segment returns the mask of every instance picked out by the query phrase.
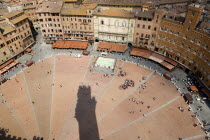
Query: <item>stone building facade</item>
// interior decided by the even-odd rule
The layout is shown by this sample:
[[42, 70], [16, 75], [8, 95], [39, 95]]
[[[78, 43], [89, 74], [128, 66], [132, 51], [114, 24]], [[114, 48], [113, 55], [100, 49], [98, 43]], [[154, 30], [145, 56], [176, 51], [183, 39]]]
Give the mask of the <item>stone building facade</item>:
[[29, 20], [27, 16], [25, 15], [23, 11], [16, 11], [7, 14], [0, 18], [0, 64], [1, 64], [14, 57], [16, 57], [25, 51], [25, 49], [29, 47], [34, 43], [34, 39], [32, 34], [31, 29], [29, 25]]
[[209, 49], [210, 41], [210, 34], [207, 32], [200, 30], [202, 29], [197, 28], [198, 23], [200, 20], [203, 11], [203, 7], [201, 5], [195, 4], [191, 4], [188, 9], [188, 12], [186, 17], [185, 18], [184, 22], [180, 22], [174, 19], [170, 19], [166, 17], [162, 19], [160, 23], [160, 27], [158, 31], [157, 39], [156, 40], [155, 51], [159, 53], [169, 57], [179, 62], [186, 71], [187, 72], [191, 71], [199, 76], [200, 79], [209, 87], [210, 87], [210, 47]]
[[104, 10], [97, 12], [93, 13], [94, 17], [94, 33], [95, 41], [104, 41], [108, 42], [125, 43], [130, 43], [130, 45], [133, 41], [133, 37], [135, 22], [134, 13], [129, 11], [127, 11], [120, 9], [106, 9], [108, 10]]
[[64, 3], [60, 1], [61, 2], [44, 2], [41, 7], [37, 12], [41, 28], [41, 31], [45, 41], [49, 43], [53, 43], [57, 40], [86, 40], [93, 41], [93, 18], [92, 13], [96, 6], [95, 4], [91, 4], [77, 5], [70, 3]]
[[34, 0], [30, 1], [26, 1], [22, 2], [22, 6], [24, 13], [28, 16], [30, 20], [33, 24], [33, 26], [35, 29], [39, 29], [40, 28], [37, 15], [36, 14], [36, 10], [37, 10], [39, 6], [38, 1]]
[[64, 40], [86, 40], [93, 41], [94, 33], [93, 18], [92, 14], [97, 5], [95, 4], [86, 4], [80, 5], [68, 4], [64, 4], [62, 9], [61, 12], [62, 24], [64, 36]]
[[134, 47], [143, 48], [151, 50], [154, 50], [155, 42], [157, 31], [159, 27], [159, 24], [165, 12], [164, 10], [153, 10], [151, 11], [139, 12], [136, 14], [135, 15], [135, 27], [133, 41], [133, 45]]
[[60, 2], [52, 2], [48, 1], [50, 2], [44, 2], [40, 8], [36, 11], [39, 21], [41, 32], [44, 40], [49, 43], [54, 42], [56, 40], [62, 40], [63, 38], [63, 34], [61, 18], [60, 14], [63, 3], [64, 2], [58, 1]]

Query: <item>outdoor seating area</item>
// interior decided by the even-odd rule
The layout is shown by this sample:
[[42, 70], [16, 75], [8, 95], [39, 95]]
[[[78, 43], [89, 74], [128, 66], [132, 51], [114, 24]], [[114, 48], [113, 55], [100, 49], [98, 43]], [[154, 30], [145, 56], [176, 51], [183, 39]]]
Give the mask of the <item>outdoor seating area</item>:
[[15, 61], [12, 59], [10, 60], [5, 63], [1, 65], [0, 66], [0, 74], [3, 75], [5, 74], [3, 73], [5, 73], [11, 69], [12, 68], [19, 64], [19, 62]]
[[30, 48], [28, 48], [25, 50], [27, 54], [32, 55], [33, 53], [32, 49]]
[[82, 53], [83, 55], [88, 56], [90, 53], [90, 51], [83, 51]]
[[166, 72], [162, 75], [168, 80], [172, 80], [173, 79], [173, 75], [167, 72]]
[[28, 61], [24, 64], [29, 67], [30, 66], [36, 62], [33, 61]]
[[189, 85], [189, 90], [192, 92], [198, 92], [198, 90], [196, 86], [191, 85], [190, 87]]
[[163, 56], [156, 53], [152, 52], [148, 50], [143, 49], [133, 48], [131, 52], [130, 51], [130, 55], [142, 57], [146, 59], [149, 59], [158, 63], [169, 70], [172, 71], [178, 64], [177, 62], [169, 58], [167, 58]]
[[99, 42], [98, 44], [97, 51], [104, 51], [113, 52], [117, 52], [124, 53], [126, 50], [127, 49], [126, 44], [122, 44], [112, 43], [103, 42]]
[[75, 49], [86, 50], [88, 46], [88, 42], [86, 41], [55, 41], [57, 42], [53, 44], [52, 47], [53, 49], [57, 49], [55, 48], [60, 49]]
[[186, 103], [190, 104], [194, 103], [192, 96], [188, 93], [185, 93], [183, 96], [184, 100], [185, 98]]
[[0, 78], [0, 85], [6, 82], [8, 80], [5, 78]]

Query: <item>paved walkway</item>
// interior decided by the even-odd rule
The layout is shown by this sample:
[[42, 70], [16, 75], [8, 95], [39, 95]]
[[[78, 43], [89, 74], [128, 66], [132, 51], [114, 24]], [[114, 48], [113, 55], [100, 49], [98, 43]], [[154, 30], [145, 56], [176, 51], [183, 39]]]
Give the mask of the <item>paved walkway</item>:
[[[117, 132], [121, 131], [121, 130], [126, 128], [135, 123], [143, 119], [144, 118], [146, 118], [143, 116], [135, 120], [120, 128], [112, 131], [111, 133], [101, 138], [103, 139], [111, 135], [112, 135]], [[180, 96], [178, 96], [168, 102], [164, 104], [158, 108], [144, 115], [146, 116], [146, 117], [158, 111], [170, 104], [180, 98]]]
[[[29, 135], [23, 126], [21, 122], [14, 112], [13, 110], [7, 102], [5, 103], [9, 111], [20, 127], [23, 131], [25, 135], [26, 135], [29, 140], [30, 138], [30, 136]], [[0, 99], [6, 101], [6, 98], [5, 100], [4, 96], [0, 96]]]
[[24, 83], [26, 88], [26, 93], [27, 91], [28, 98], [30, 102], [30, 105], [33, 111], [33, 113], [36, 123], [37, 129], [38, 127], [39, 135], [41, 134], [40, 131], [37, 119], [36, 114], [34, 107], [32, 103], [30, 90], [29, 89], [28, 84], [26, 80], [25, 74], [23, 71], [22, 74], [24, 79]]
[[205, 136], [205, 134], [201, 135], [199, 135], [191, 137], [185, 138], [182, 140], [192, 140], [200, 138]]
[[[18, 61], [23, 64], [28, 60], [31, 60], [37, 62], [49, 57], [61, 54], [64, 55], [69, 55], [82, 54], [82, 50], [75, 50], [73, 49], [69, 50], [57, 49], [53, 49], [51, 48], [51, 44], [47, 44], [43, 42], [43, 39], [40, 33], [39, 33], [37, 37], [37, 41], [35, 45], [31, 49], [35, 52], [34, 56], [26, 54], [19, 58]], [[108, 53], [108, 57], [113, 58], [119, 60], [123, 60], [127, 62], [131, 62], [146, 67], [150, 69], [155, 70], [159, 73], [162, 74], [168, 71], [156, 63], [152, 61], [144, 60], [146, 59], [136, 57], [132, 57], [129, 55], [130, 49], [129, 47], [128, 49], [124, 55], [119, 53]], [[198, 118], [200, 122], [203, 120], [207, 120], [207, 122], [210, 122], [210, 118], [209, 111], [210, 113], [210, 108], [205, 104], [200, 103], [200, 101], [195, 101], [194, 105], [190, 105], [194, 112], [198, 112], [199, 116]], [[177, 68], [171, 73], [178, 79], [173, 84], [179, 88], [180, 88], [180, 92], [183, 93], [189, 93], [188, 89], [187, 88], [182, 80], [182, 78], [186, 78], [187, 74], [182, 70], [178, 68]], [[20, 65], [12, 71], [5, 75], [5, 78], [10, 78], [14, 76], [18, 73], [20, 72], [27, 67], [23, 67]], [[88, 47], [87, 51], [91, 51], [90, 56], [95, 57], [93, 56], [97, 57], [101, 54], [98, 52], [96, 50], [97, 43], [93, 44], [95, 45], [89, 46]], [[203, 111], [200, 112], [196, 111], [198, 106], [203, 106]]]
[[54, 89], [55, 77], [56, 63], [56, 56], [54, 56], [54, 63], [53, 72], [53, 76], [52, 85], [53, 83], [52, 88], [52, 94], [51, 99], [52, 97], [51, 102], [51, 106], [50, 119], [50, 127], [49, 136], [50, 138], [50, 134], [52, 129], [52, 120], [53, 112], [52, 105], [53, 107], [52, 103], [53, 105], [54, 95]]
[[119, 105], [130, 96], [134, 93], [135, 93], [136, 90], [143, 84], [153, 75], [155, 71], [152, 71], [147, 77], [147, 78], [137, 85], [134, 89], [130, 91], [131, 92], [127, 94], [122, 100], [117, 103], [116, 104], [116, 105], [103, 115], [98, 121], [99, 122], [102, 120], [109, 114]]

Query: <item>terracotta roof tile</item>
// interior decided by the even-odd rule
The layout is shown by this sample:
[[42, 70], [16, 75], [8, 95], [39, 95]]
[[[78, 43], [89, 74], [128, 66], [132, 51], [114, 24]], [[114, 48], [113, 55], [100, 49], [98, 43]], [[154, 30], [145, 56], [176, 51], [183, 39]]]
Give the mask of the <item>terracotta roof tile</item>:
[[37, 5], [30, 5], [22, 8], [24, 9], [22, 10], [31, 9], [35, 9], [39, 6]]
[[88, 15], [87, 10], [91, 10], [96, 8], [97, 4], [84, 4], [77, 7], [76, 7], [72, 4], [64, 4], [61, 11], [61, 15]]
[[104, 42], [99, 42], [98, 46], [97, 51], [102, 51], [117, 52], [125, 52], [127, 48], [125, 44], [112, 43]]
[[48, 1], [50, 2], [43, 2], [43, 3], [36, 12], [39, 13], [45, 13], [43, 12], [52, 13], [60, 13], [60, 12], [62, 8], [63, 2], [61, 1], [54, 2]]
[[13, 17], [19, 14], [20, 14], [24, 12], [21, 10], [17, 11], [14, 11], [3, 15], [4, 17], [9, 18]]
[[1, 24], [0, 22], [0, 30], [1, 28], [3, 32], [1, 33], [4, 35], [15, 30], [13, 27], [6, 22], [2, 22]]
[[14, 24], [15, 24], [29, 17], [25, 15], [22, 15], [18, 17], [9, 21]]
[[154, 12], [156, 11], [152, 10], [151, 11], [139, 12], [135, 15], [136, 17], [147, 18], [153, 18], [154, 16]]
[[99, 12], [94, 12], [93, 15], [104, 16], [109, 16], [110, 18], [110, 16], [114, 17], [118, 17], [133, 18], [134, 17], [134, 13], [132, 12], [121, 9], [106, 9], [108, 10], [104, 10]]
[[142, 6], [142, 4], [140, 0], [138, 1], [125, 0], [121, 1], [123, 0], [84, 0], [83, 3], [95, 3], [101, 5], [112, 5], [127, 6]]
[[71, 48], [76, 49], [83, 49], [83, 50], [87, 49], [88, 43], [87, 41], [55, 41], [57, 42], [53, 44], [52, 47], [52, 48], [65, 49], [73, 49]]

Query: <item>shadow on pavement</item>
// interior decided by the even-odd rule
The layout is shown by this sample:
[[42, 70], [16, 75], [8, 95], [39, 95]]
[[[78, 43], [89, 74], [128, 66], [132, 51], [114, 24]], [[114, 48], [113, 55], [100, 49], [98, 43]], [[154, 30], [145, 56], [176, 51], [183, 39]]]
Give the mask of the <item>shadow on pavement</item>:
[[[10, 135], [9, 133], [9, 129], [1, 128], [0, 129], [0, 140], [27, 140], [27, 139], [15, 136]], [[33, 140], [45, 140], [41, 137], [39, 137], [35, 136], [34, 135]]]
[[96, 103], [95, 97], [91, 97], [91, 87], [89, 86], [79, 86], [78, 92], [77, 95], [78, 99], [77, 100], [77, 104], [75, 110], [75, 118], [77, 119], [79, 127], [79, 139], [82, 140], [99, 140], [99, 135], [98, 128], [95, 111], [96, 105], [97, 101]]

